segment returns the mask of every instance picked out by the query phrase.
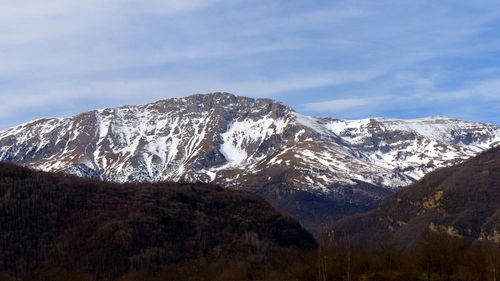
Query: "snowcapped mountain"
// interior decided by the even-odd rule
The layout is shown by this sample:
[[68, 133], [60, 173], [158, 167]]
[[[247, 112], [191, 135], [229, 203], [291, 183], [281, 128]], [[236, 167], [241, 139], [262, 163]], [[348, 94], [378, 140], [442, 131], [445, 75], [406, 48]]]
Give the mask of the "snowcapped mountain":
[[500, 126], [440, 117], [405, 120], [375, 118], [352, 121], [328, 118], [318, 118], [301, 115], [282, 103], [267, 99], [254, 99], [223, 93], [209, 94], [163, 100], [149, 104], [91, 111], [67, 118], [52, 118], [37, 120], [0, 132], [0, 161], [12, 162], [47, 171], [56, 171], [120, 182], [131, 181], [197, 181], [217, 183], [227, 187], [257, 189], [266, 186], [279, 186], [294, 191], [305, 191], [356, 204], [380, 199], [399, 187], [413, 182], [436, 168], [455, 164], [482, 151], [500, 144]]

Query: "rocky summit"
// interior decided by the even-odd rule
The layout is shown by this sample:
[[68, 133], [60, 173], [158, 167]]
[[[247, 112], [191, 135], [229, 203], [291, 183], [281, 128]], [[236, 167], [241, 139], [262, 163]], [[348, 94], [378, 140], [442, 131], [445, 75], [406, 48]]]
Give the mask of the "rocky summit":
[[[294, 214], [303, 222], [318, 213], [324, 214], [317, 222], [330, 221], [359, 210], [373, 207], [375, 202], [403, 186], [410, 184], [436, 168], [452, 165], [500, 144], [500, 126], [439, 117], [404, 120], [377, 118], [350, 120], [304, 116], [282, 103], [268, 99], [255, 99], [224, 93], [213, 93], [165, 100], [143, 105], [95, 110], [67, 118], [49, 118], [32, 121], [0, 132], [0, 161], [12, 162], [46, 171], [57, 171], [116, 182], [129, 182], [170, 181], [215, 183], [225, 187], [251, 190], [262, 195], [279, 207]], [[321, 202], [318, 206], [303, 207], [312, 202]], [[298, 201], [307, 203], [294, 204]]]

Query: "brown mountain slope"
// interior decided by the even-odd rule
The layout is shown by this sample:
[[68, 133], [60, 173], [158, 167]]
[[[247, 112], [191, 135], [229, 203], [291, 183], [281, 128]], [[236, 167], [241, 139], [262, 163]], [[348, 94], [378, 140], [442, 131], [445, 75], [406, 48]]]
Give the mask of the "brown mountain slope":
[[429, 231], [440, 232], [445, 232], [452, 235], [480, 239], [500, 241], [500, 147], [496, 147], [453, 167], [439, 169], [427, 175], [417, 182], [403, 189], [388, 197], [380, 204], [378, 208], [365, 214], [346, 218], [338, 222], [333, 229], [336, 234], [343, 235], [348, 235], [353, 239], [359, 241], [367, 241], [385, 238], [392, 236], [395, 240], [404, 245], [409, 245], [416, 241]]
[[203, 259], [206, 263], [221, 262], [229, 267], [229, 261], [244, 260], [244, 265], [251, 269], [266, 264], [268, 260], [280, 261], [274, 256], [292, 249], [307, 249], [315, 247], [314, 239], [294, 220], [283, 216], [262, 199], [246, 192], [222, 189], [218, 187], [202, 184], [115, 184], [68, 176], [34, 171], [7, 164], [0, 164], [0, 273], [2, 268], [13, 276], [29, 280], [74, 280], [77, 273], [89, 280], [111, 280], [130, 271], [160, 272], [163, 266]]

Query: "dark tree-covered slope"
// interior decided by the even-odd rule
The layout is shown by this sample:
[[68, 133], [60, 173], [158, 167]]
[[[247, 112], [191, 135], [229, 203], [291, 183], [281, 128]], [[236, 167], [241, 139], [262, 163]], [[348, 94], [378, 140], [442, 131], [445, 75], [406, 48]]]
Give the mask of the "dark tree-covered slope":
[[0, 266], [11, 275], [31, 280], [54, 280], [54, 276], [63, 272], [77, 273], [92, 279], [110, 280], [128, 272], [139, 271], [156, 272], [163, 266], [202, 258], [212, 261], [224, 259], [243, 259], [255, 264], [263, 263], [286, 249], [306, 249], [315, 247], [315, 241], [296, 221], [277, 212], [267, 203], [253, 194], [202, 184], [120, 184], [103, 182], [51, 173], [40, 172], [7, 164], [0, 164]]
[[439, 169], [427, 175], [417, 182], [386, 198], [378, 208], [365, 214], [346, 218], [335, 224], [334, 231], [340, 235], [349, 235], [351, 239], [368, 241], [383, 238], [391, 237], [404, 245], [409, 245], [421, 238], [426, 232], [444, 232], [454, 236], [466, 237], [476, 239], [485, 239], [500, 242], [500, 147], [495, 147], [461, 164], [452, 167]]

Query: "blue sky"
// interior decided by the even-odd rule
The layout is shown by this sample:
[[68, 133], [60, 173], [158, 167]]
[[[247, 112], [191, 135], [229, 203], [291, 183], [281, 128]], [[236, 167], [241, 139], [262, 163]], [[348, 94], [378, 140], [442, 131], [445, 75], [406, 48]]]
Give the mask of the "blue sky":
[[223, 91], [245, 96], [272, 98], [286, 103], [303, 114], [351, 119], [374, 117], [410, 118], [439, 115], [463, 119], [500, 124], [500, 1], [405, 1], [239, 0], [91, 0], [81, 1], [59, 0], [0, 0], [0, 129], [41, 117], [62, 117], [93, 109], [130, 104], [140, 104], [166, 98], [219, 91]]

